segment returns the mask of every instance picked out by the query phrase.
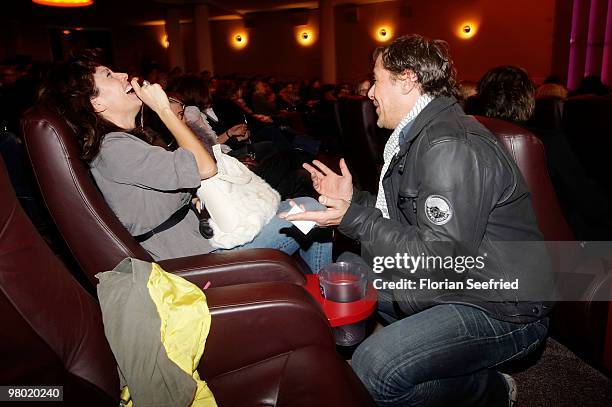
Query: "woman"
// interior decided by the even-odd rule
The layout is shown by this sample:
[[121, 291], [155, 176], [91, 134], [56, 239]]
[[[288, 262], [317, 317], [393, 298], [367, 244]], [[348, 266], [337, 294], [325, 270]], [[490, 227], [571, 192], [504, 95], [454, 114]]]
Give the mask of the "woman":
[[[214, 176], [217, 170], [215, 161], [191, 131], [171, 110], [168, 98], [159, 85], [145, 82], [141, 87], [135, 79], [128, 81], [127, 74], [114, 72], [99, 63], [95, 53], [87, 52], [52, 74], [41, 92], [41, 99], [61, 114], [76, 131], [82, 148], [82, 157], [89, 165], [92, 174], [106, 201], [125, 227], [156, 260], [208, 253], [214, 251], [209, 241], [200, 235], [198, 218], [194, 212], [186, 209], [191, 202], [193, 189], [200, 187], [201, 180]], [[291, 223], [275, 217], [267, 224], [253, 241], [231, 250], [251, 248], [275, 248], [291, 254], [299, 250], [301, 255], [313, 272], [317, 272], [322, 266], [331, 262], [331, 245], [329, 237], [305, 240]], [[137, 126], [136, 119], [144, 103], [156, 113], [175, 138], [179, 148], [172, 152], [153, 145], [151, 136], [141, 127]], [[308, 198], [296, 201], [308, 207], [322, 208], [315, 200]], [[291, 205], [287, 202], [282, 202], [278, 211], [286, 211]]]
[[[245, 116], [243, 122], [229, 127], [220, 121], [212, 107], [212, 100], [208, 86], [201, 77], [193, 75], [184, 75], [177, 78], [168, 86], [168, 91], [172, 108], [177, 112], [177, 109], [183, 109], [183, 117], [185, 122], [195, 134], [205, 145], [208, 151], [212, 153], [212, 145], [221, 144], [225, 152], [235, 157], [243, 157], [253, 152], [260, 162], [279, 151], [272, 142], [264, 141], [253, 143], [250, 139], [250, 132], [244, 122]], [[225, 130], [218, 133], [214, 129], [224, 128]]]

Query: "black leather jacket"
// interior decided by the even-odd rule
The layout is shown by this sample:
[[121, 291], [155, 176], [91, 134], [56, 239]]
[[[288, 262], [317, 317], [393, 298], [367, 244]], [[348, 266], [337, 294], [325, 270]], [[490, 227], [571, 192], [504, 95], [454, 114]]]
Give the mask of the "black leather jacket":
[[[454, 98], [440, 97], [430, 102], [399, 139], [404, 141], [384, 176], [383, 183], [390, 219], [385, 219], [375, 206], [376, 198], [367, 192], [357, 191], [339, 227], [342, 233], [361, 242], [362, 258], [371, 266], [376, 256], [396, 256], [404, 253], [414, 256], [457, 256], [461, 255], [484, 256], [486, 268], [460, 273], [442, 270], [413, 273], [400, 269], [386, 270], [381, 276], [391, 280], [405, 277], [415, 279], [432, 276], [439, 280], [462, 281], [519, 280], [522, 289], [549, 284], [549, 261], [531, 204], [530, 194], [518, 167], [492, 134], [471, 116], [466, 116]], [[550, 304], [540, 301], [539, 294], [491, 289], [477, 290], [396, 289], [392, 291], [402, 310], [409, 315], [440, 303], [458, 303], [478, 307], [498, 319], [513, 322], [530, 322], [544, 317], [550, 310]]]

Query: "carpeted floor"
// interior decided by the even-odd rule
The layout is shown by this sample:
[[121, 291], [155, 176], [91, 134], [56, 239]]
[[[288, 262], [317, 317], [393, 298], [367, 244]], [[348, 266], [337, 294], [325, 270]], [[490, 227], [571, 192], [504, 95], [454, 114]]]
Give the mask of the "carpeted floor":
[[513, 374], [518, 386], [518, 400], [517, 407], [607, 407], [612, 406], [612, 380], [608, 378], [598, 371], [585, 363], [563, 345], [549, 337], [544, 354], [535, 365], [524, 371]]

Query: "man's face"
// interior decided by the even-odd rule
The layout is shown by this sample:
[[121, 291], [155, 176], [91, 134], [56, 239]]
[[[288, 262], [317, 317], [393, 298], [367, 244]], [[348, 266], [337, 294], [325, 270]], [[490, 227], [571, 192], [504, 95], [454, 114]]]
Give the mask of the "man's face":
[[382, 128], [394, 129], [413, 107], [419, 95], [416, 79], [414, 73], [408, 73], [393, 79], [391, 72], [385, 69], [382, 64], [382, 56], [378, 56], [374, 68], [374, 82], [368, 92], [367, 96], [373, 101], [378, 117], [377, 125]]

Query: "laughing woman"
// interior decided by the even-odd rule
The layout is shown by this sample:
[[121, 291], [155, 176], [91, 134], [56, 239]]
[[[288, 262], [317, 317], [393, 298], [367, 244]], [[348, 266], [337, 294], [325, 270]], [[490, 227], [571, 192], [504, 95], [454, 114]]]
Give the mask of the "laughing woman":
[[[135, 79], [128, 81], [128, 74], [115, 72], [100, 63], [95, 52], [87, 52], [54, 70], [40, 91], [41, 101], [61, 114], [77, 133], [82, 150], [82, 157], [88, 164], [94, 178], [106, 201], [125, 227], [156, 260], [208, 253], [215, 250], [208, 240], [200, 234], [198, 216], [188, 209], [194, 190], [200, 186], [201, 181], [216, 174], [216, 163], [189, 128], [172, 111], [167, 97], [160, 85], [144, 82], [141, 87]], [[231, 250], [254, 248], [274, 248], [292, 254], [298, 251], [313, 272], [331, 262], [331, 240], [328, 233], [311, 233], [308, 240], [287, 221], [274, 217], [259, 233], [253, 241]], [[153, 136], [136, 121], [143, 103], [155, 112], [173, 135], [179, 147], [173, 152], [156, 145]], [[316, 210], [323, 208], [315, 199], [299, 197], [296, 202]], [[278, 211], [287, 211], [290, 203], [282, 201]]]

